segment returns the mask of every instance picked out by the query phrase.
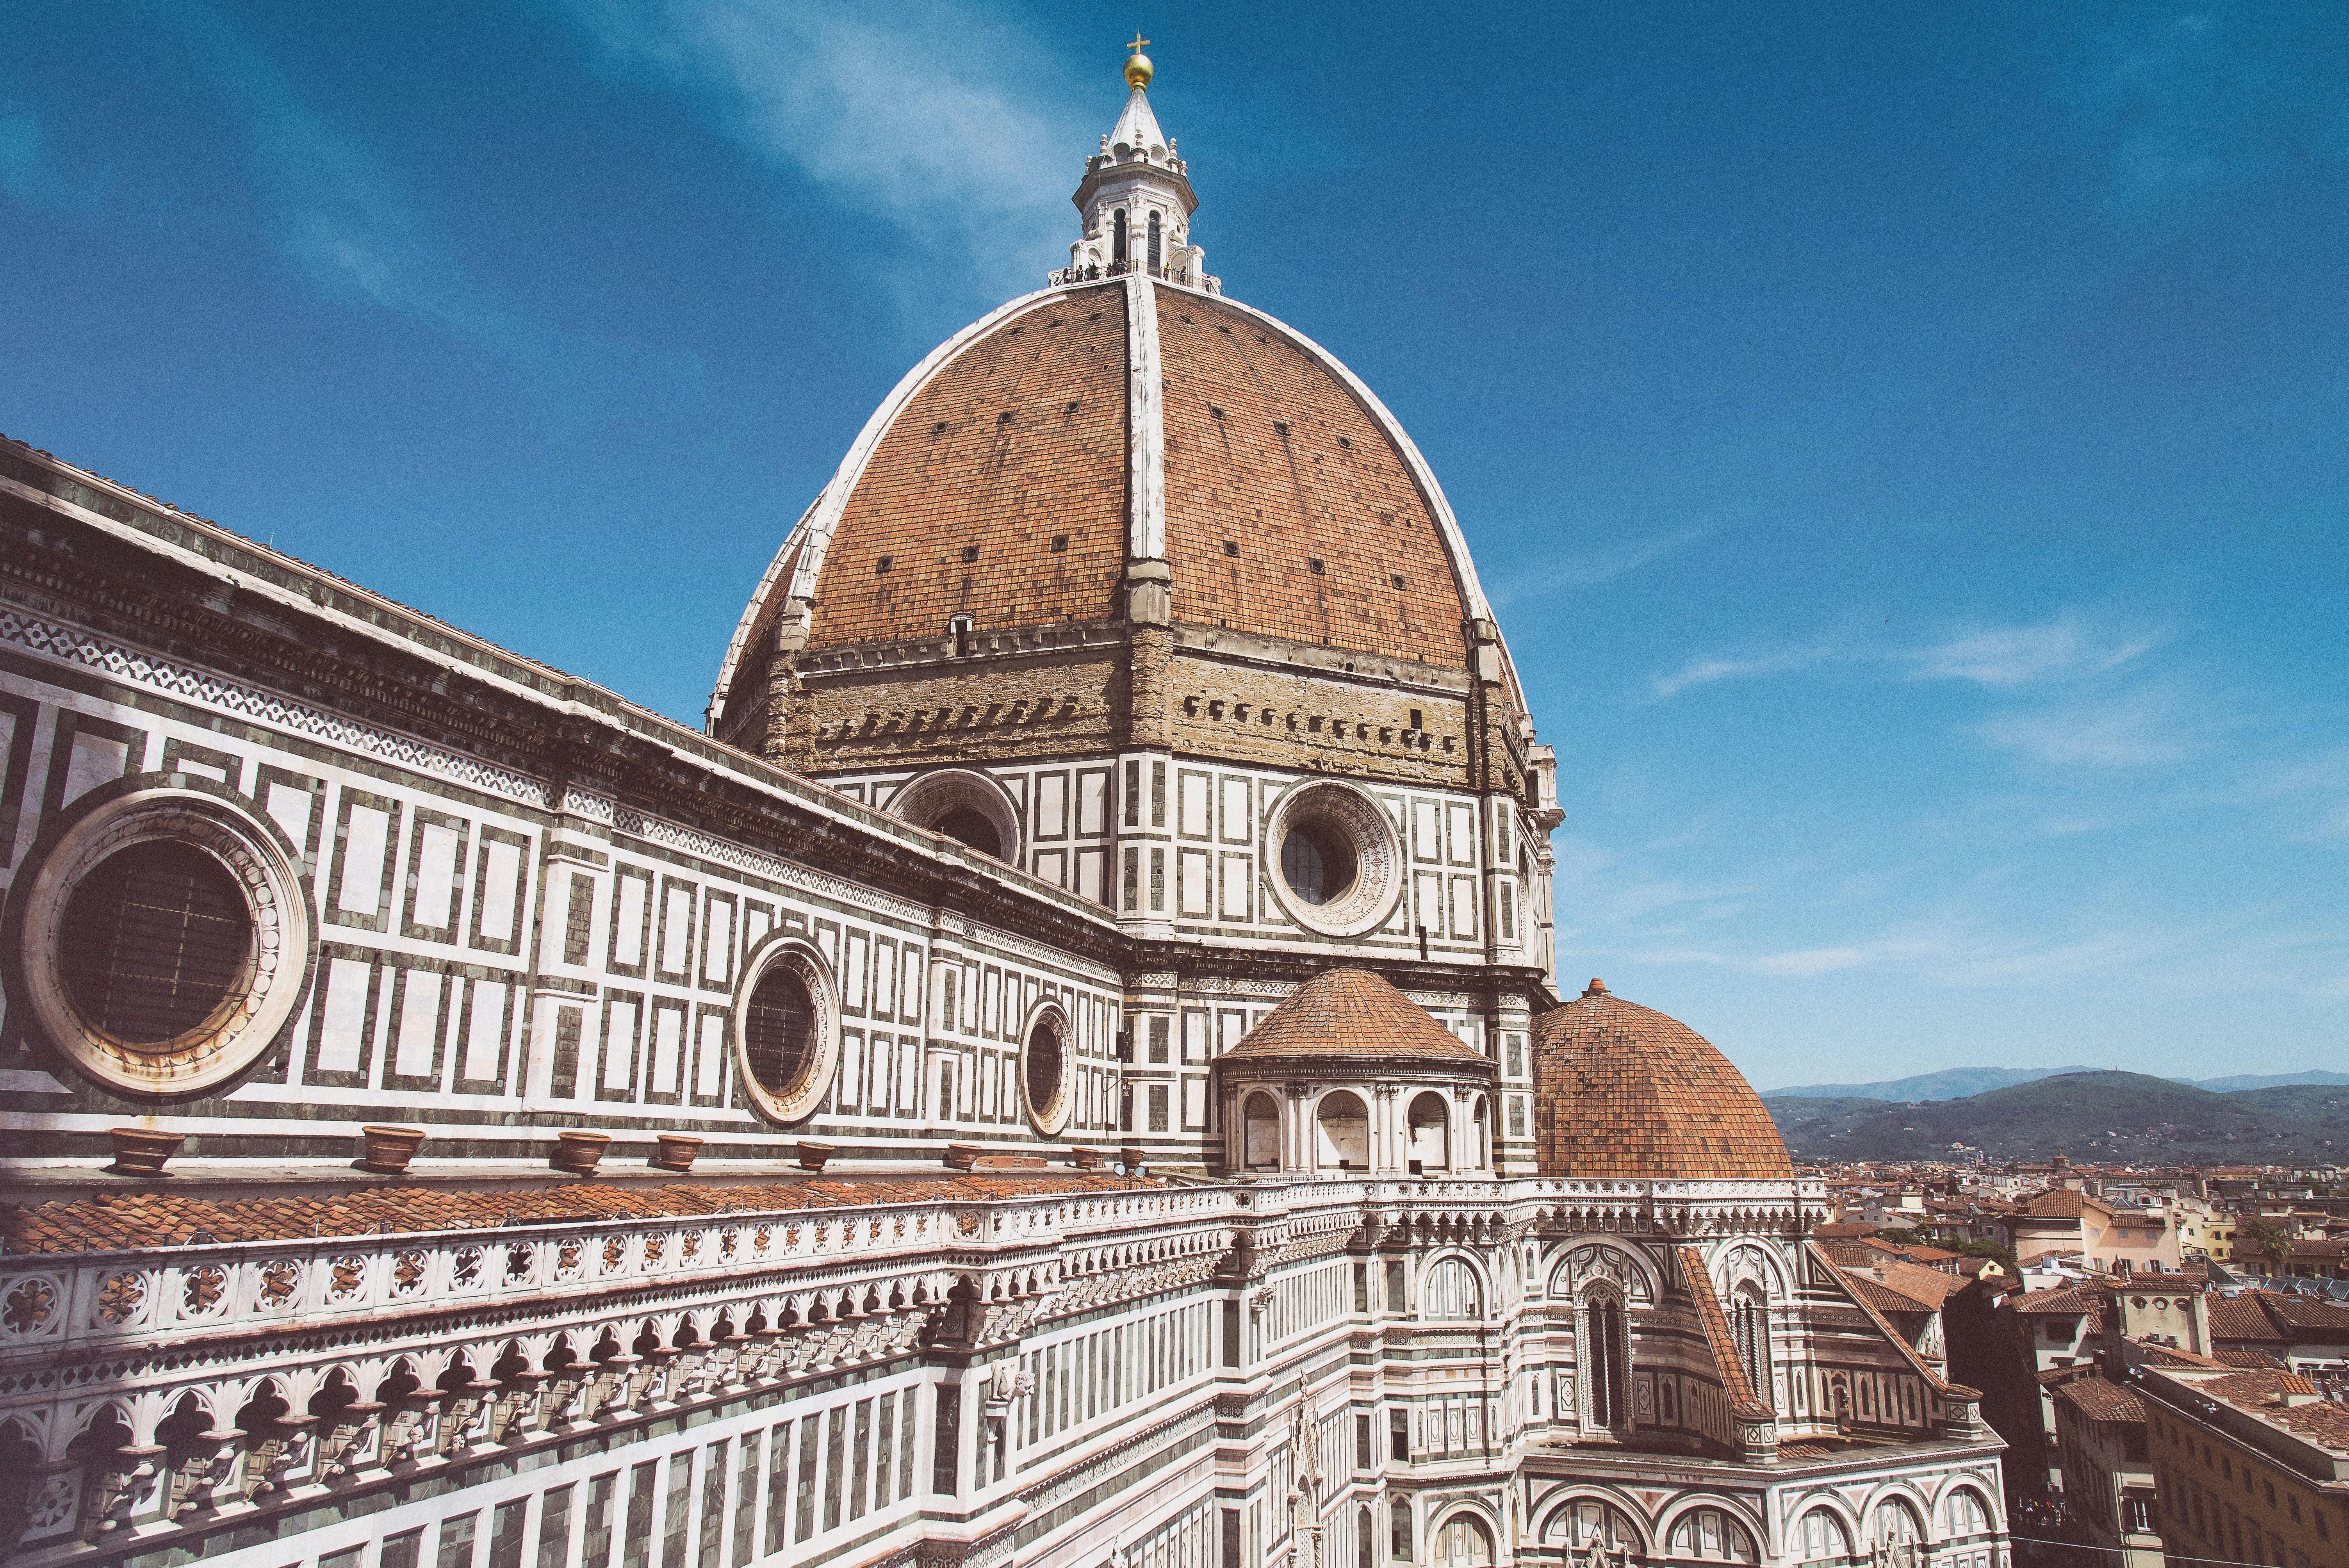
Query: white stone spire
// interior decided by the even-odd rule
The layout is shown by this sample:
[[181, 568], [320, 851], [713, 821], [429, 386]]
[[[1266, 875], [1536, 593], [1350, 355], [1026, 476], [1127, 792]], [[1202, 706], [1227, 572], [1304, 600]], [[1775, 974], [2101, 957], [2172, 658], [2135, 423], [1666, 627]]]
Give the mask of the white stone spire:
[[1198, 203], [1174, 141], [1164, 135], [1146, 96], [1154, 67], [1138, 48], [1124, 66], [1130, 96], [1112, 130], [1102, 139], [1099, 153], [1087, 160], [1085, 173], [1072, 199], [1082, 216], [1083, 236], [1071, 245], [1069, 267], [1050, 273], [1050, 282], [1060, 285], [1139, 272], [1160, 280], [1220, 293], [1220, 280], [1206, 274], [1204, 249], [1189, 242], [1189, 221]]

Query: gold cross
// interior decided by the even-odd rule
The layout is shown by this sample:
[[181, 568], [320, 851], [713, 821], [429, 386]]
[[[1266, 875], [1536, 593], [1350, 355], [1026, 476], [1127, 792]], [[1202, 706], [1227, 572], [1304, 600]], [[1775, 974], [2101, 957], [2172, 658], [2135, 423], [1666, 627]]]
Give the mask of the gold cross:
[[1153, 40], [1141, 37], [1137, 30], [1137, 36], [1129, 46], [1131, 51], [1137, 54]]

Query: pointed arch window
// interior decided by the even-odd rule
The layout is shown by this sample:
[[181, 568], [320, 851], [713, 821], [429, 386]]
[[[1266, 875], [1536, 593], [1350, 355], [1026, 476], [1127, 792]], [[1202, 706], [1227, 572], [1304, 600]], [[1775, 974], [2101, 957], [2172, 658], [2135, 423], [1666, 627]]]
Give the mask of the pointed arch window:
[[1126, 213], [1119, 209], [1112, 216], [1112, 260], [1116, 263], [1125, 263], [1128, 253]]
[[1154, 211], [1149, 214], [1147, 236], [1147, 263], [1154, 273], [1161, 269], [1162, 262], [1161, 222], [1159, 213]]
[[1733, 1313], [1733, 1332], [1736, 1351], [1757, 1398], [1775, 1408], [1775, 1402], [1772, 1389], [1770, 1333], [1767, 1304], [1758, 1289], [1749, 1282], [1740, 1286]]
[[1630, 1426], [1630, 1383], [1626, 1321], [1620, 1296], [1609, 1290], [1593, 1292], [1585, 1302], [1580, 1347], [1586, 1398], [1585, 1416], [1590, 1426], [1618, 1431]]

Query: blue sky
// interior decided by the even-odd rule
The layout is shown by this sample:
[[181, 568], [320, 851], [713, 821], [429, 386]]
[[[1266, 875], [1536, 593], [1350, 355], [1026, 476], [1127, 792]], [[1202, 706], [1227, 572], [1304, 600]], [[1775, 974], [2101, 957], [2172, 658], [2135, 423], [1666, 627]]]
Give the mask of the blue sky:
[[1293, 322], [1361, 371], [1415, 435], [1462, 515], [1561, 768], [1561, 967], [1686, 1018], [1764, 1086], [1965, 1066], [2087, 1063], [2197, 1076], [2344, 1065], [2349, 993], [2349, 14], [2335, 6], [1689, 6], [1104, 8], [593, 0], [317, 7], [185, 2], [47, 6], [15, 15], [0, 72], [0, 428], [693, 722], [755, 574], [880, 396], [930, 346], [1064, 259], [1080, 163], [1119, 109], [1121, 45], [1139, 22], [1161, 71], [1154, 102], [1204, 197], [1194, 232], [1232, 294]]

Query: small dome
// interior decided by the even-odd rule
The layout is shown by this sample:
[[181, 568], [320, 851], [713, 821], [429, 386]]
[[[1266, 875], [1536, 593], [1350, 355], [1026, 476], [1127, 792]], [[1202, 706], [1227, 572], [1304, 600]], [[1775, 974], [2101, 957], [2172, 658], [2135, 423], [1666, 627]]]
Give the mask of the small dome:
[[1493, 1070], [1488, 1059], [1450, 1032], [1376, 972], [1344, 966], [1327, 969], [1280, 1003], [1221, 1058], [1226, 1062], [1294, 1062], [1302, 1059], [1426, 1064], [1487, 1076]]
[[1795, 1172], [1783, 1140], [1754, 1089], [1716, 1047], [1682, 1023], [1655, 1010], [1620, 1000], [1596, 979], [1581, 996], [1537, 1018], [1534, 1027], [1537, 1155], [1543, 1175], [1559, 1178], [1791, 1179]]

